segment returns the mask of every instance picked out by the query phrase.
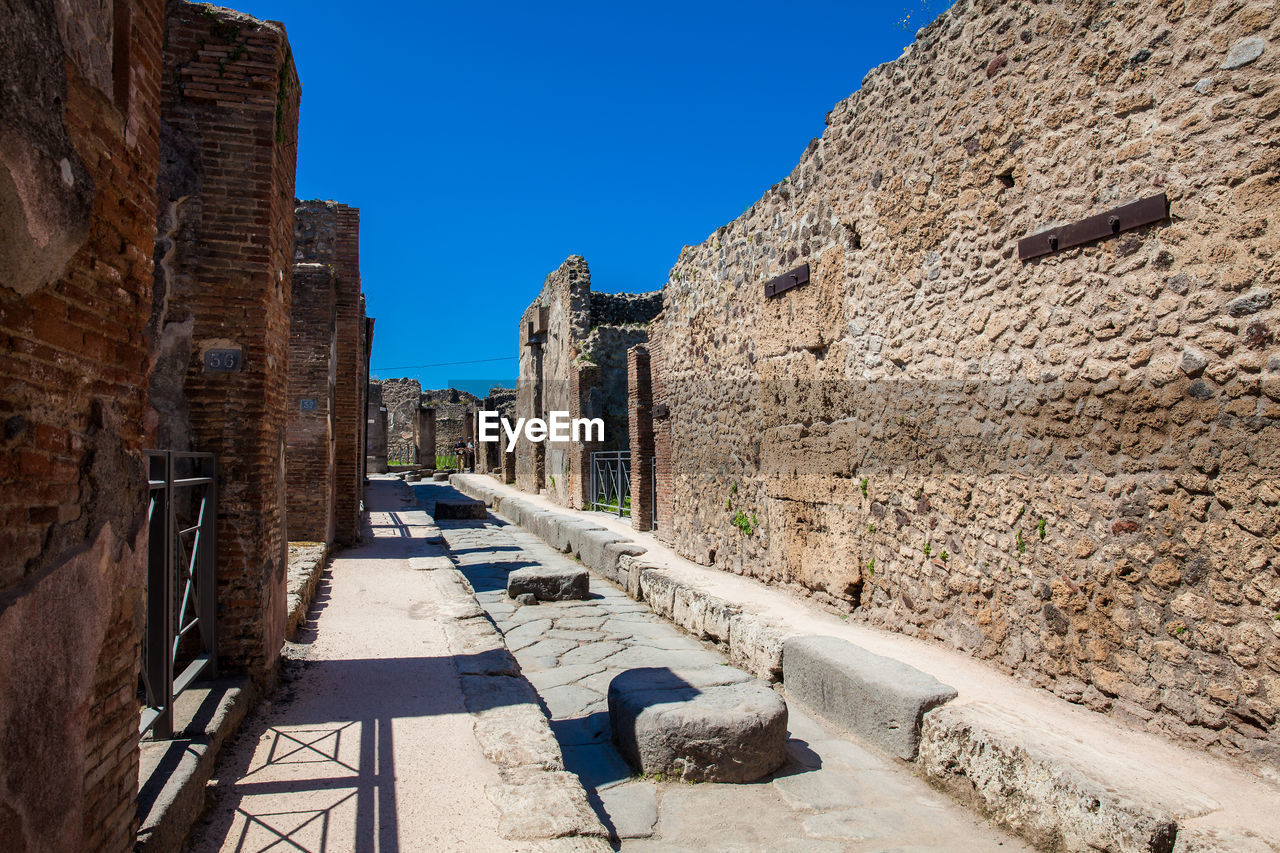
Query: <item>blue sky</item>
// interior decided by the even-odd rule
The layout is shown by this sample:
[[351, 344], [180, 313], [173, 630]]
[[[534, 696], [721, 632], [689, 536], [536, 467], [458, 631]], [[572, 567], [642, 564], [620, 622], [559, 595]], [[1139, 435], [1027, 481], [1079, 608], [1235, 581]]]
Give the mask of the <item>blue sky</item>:
[[[897, 57], [919, 29], [945, 8], [946, 0], [892, 0], [888, 3], [673, 2], [471, 3], [238, 0], [235, 9], [285, 23], [303, 86], [297, 189], [299, 198], [332, 198], [361, 208], [361, 272], [370, 315], [377, 318], [372, 362], [375, 376], [417, 376], [426, 387], [467, 387], [516, 378], [517, 321], [547, 275], [572, 253], [587, 257], [596, 291], [644, 291], [661, 287], [682, 246], [696, 244], [736, 217], [793, 168], [810, 139], [821, 134], [826, 111], [856, 90], [868, 69]], [[507, 360], [433, 367], [420, 365], [499, 358]]]

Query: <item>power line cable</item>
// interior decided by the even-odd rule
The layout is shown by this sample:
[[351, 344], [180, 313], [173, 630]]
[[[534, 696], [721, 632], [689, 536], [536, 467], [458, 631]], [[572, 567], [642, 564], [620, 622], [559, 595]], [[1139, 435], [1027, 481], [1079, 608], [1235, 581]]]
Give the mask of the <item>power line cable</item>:
[[444, 366], [451, 366], [512, 360], [518, 359], [518, 356], [507, 356], [503, 357], [462, 361], [458, 361], [408, 366], [382, 367], [371, 368], [371, 372], [385, 372], [399, 370], [421, 369]]

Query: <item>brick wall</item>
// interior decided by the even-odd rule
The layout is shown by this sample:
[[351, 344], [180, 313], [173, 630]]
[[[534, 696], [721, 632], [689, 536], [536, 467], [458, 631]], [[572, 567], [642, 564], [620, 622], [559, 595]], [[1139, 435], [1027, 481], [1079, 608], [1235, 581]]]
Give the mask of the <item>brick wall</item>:
[[366, 467], [369, 473], [385, 473], [387, 469], [387, 413], [382, 401], [381, 383], [377, 381], [368, 382], [366, 397]]
[[654, 456], [654, 429], [652, 413], [652, 388], [649, 350], [643, 346], [636, 346], [627, 350], [628, 407], [631, 462], [631, 521], [635, 529], [645, 531], [652, 529], [654, 513], [654, 470], [652, 461]]
[[335, 460], [334, 539], [340, 545], [350, 545], [357, 541], [361, 527], [360, 515], [367, 439], [368, 349], [372, 327], [365, 316], [359, 268], [359, 210], [333, 201], [309, 200], [297, 202], [295, 213], [298, 220], [295, 260], [301, 263], [318, 263], [332, 267], [335, 283], [335, 375], [333, 412], [332, 416]]
[[286, 441], [287, 534], [290, 541], [332, 542], [334, 530], [334, 505], [335, 497], [333, 411], [336, 370], [335, 298], [336, 284], [334, 271], [324, 264], [294, 264], [292, 270], [292, 296], [289, 346], [288, 417]]
[[[673, 508], [673, 468], [671, 451], [672, 441], [672, 425], [670, 420], [669, 409], [660, 414], [651, 410], [653, 417], [653, 444], [656, 467], [654, 475], [656, 490], [656, 495], [653, 508], [655, 533], [659, 540], [669, 545], [675, 542], [675, 516]], [[664, 358], [664, 337], [662, 324], [656, 324], [651, 331], [648, 347], [649, 356], [650, 400], [655, 409], [660, 403], [665, 406], [668, 396]]]
[[[284, 471], [291, 270], [294, 238], [293, 196], [299, 85], [283, 27], [226, 10], [173, 2], [167, 8], [162, 111], [167, 126], [163, 156], [192, 163], [192, 194], [161, 227], [168, 227], [171, 248], [162, 261], [165, 272], [162, 327], [187, 324], [190, 344], [180, 389], [189, 413], [190, 438], [194, 449], [216, 453], [220, 464], [218, 618], [220, 658], [224, 666], [262, 673], [274, 667], [284, 634], [286, 557]], [[205, 372], [204, 352], [222, 347], [242, 352], [242, 367], [231, 373]]]
[[[1204, 748], [1280, 767], [1280, 515], [1276, 514], [1280, 393], [1275, 247], [1279, 245], [1280, 23], [1273, 5], [1231, 2], [1068, 4], [959, 1], [894, 61], [871, 71], [856, 94], [836, 105], [792, 173], [737, 219], [679, 255], [666, 288], [655, 398], [671, 405], [672, 521], [659, 528], [688, 557], [798, 589], [856, 618], [958, 648], [1087, 708]], [[1172, 218], [1023, 263], [1018, 239], [1160, 192], [1171, 204]], [[804, 262], [811, 282], [766, 299], [764, 283]]]
[[0, 836], [6, 849], [126, 851], [133, 845], [138, 767], [136, 690], [145, 570], [145, 478], [139, 452], [148, 438], [143, 394], [149, 369], [144, 331], [151, 308], [163, 3], [18, 3], [7, 8], [0, 50], [0, 227], [0, 316], [3, 446], [0, 462], [0, 791]]

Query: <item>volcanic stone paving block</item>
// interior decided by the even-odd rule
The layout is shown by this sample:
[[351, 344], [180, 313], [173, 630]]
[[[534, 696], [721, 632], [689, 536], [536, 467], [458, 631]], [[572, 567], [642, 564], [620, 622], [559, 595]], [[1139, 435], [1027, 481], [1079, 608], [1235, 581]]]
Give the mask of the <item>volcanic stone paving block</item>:
[[614, 678], [608, 688], [609, 715], [615, 742], [622, 753], [641, 773], [666, 775], [689, 781], [750, 783], [781, 767], [787, 760], [787, 707], [781, 697], [768, 686], [742, 671], [725, 666], [693, 669], [641, 668], [626, 671]]
[[509, 597], [516, 598], [521, 595], [530, 594], [541, 601], [583, 600], [589, 597], [589, 578], [586, 570], [569, 566], [560, 567], [539, 565], [518, 569], [510, 573], [507, 579], [507, 592]]
[[487, 510], [483, 501], [459, 497], [436, 501], [434, 515], [435, 519], [484, 519], [487, 515]]
[[[514, 525], [491, 520], [483, 524], [442, 522], [441, 528], [455, 560], [545, 706], [567, 770], [577, 775], [602, 819], [625, 853], [731, 850], [837, 853], [852, 851], [1029, 851], [1021, 841], [989, 826], [889, 758], [823, 728], [788, 696], [787, 765], [754, 784], [689, 783], [653, 776], [638, 778], [613, 742], [607, 703], [608, 686], [623, 672], [640, 668], [665, 668], [686, 679], [688, 670], [732, 673], [722, 653], [678, 630], [616, 587], [589, 573], [590, 598], [522, 606], [505, 591], [509, 574], [529, 566], [583, 567]], [[420, 500], [430, 505], [433, 494], [448, 495], [447, 487], [428, 482], [414, 487]]]
[[783, 675], [788, 693], [837, 724], [902, 759], [914, 760], [919, 746], [921, 720], [924, 713], [954, 698], [957, 692], [953, 688], [906, 664], [871, 653], [844, 640], [821, 636], [803, 636], [787, 639], [783, 652]]

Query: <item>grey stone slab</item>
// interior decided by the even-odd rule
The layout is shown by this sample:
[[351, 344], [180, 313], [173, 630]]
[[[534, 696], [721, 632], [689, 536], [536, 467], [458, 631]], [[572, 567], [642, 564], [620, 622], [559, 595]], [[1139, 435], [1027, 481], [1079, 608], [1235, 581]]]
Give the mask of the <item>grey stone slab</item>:
[[486, 792], [500, 814], [499, 832], [508, 839], [552, 839], [573, 835], [604, 838], [607, 833], [589, 804], [576, 776], [566, 772], [522, 768], [502, 771], [502, 781], [488, 786]]
[[609, 716], [619, 751], [642, 773], [667, 775], [686, 780], [741, 783], [754, 781], [781, 767], [786, 761], [786, 704], [776, 692], [747, 674], [727, 667], [711, 667], [698, 670], [640, 669], [623, 672], [611, 682], [608, 694]]
[[602, 660], [605, 666], [615, 669], [627, 669], [657, 667], [689, 667], [718, 666], [722, 664], [722, 659], [714, 653], [706, 650], [675, 651], [635, 646], [631, 646]]
[[578, 775], [584, 786], [590, 789], [599, 789], [631, 780], [634, 776], [633, 771], [610, 742], [596, 742], [592, 743], [567, 745], [562, 748], [566, 769]]
[[604, 697], [599, 693], [576, 684], [571, 683], [540, 691], [549, 713], [553, 719], [560, 719], [584, 716], [605, 707]]
[[908, 760], [915, 759], [920, 740], [920, 725], [924, 713], [954, 698], [957, 691], [929, 675], [898, 661], [877, 655], [838, 638], [819, 636], [804, 636], [789, 638], [784, 644], [783, 673], [788, 694], [820, 715], [893, 755]]
[[552, 619], [540, 619], [520, 623], [505, 632], [505, 639], [508, 646], [512, 651], [518, 651], [534, 643], [547, 638], [547, 632], [552, 628]]
[[604, 671], [599, 664], [584, 664], [582, 665], [563, 665], [547, 670], [527, 674], [528, 679], [539, 691], [568, 684], [573, 684]]
[[578, 644], [567, 640], [545, 639], [534, 643], [527, 647], [516, 652], [517, 660], [523, 661], [527, 658], [535, 659], [540, 658], [546, 658], [557, 659], [566, 652], [577, 647]]
[[553, 638], [570, 640], [582, 644], [590, 643], [600, 641], [605, 639], [604, 633], [599, 631], [581, 630], [565, 630], [552, 628], [548, 633], [548, 637]]
[[849, 775], [820, 769], [775, 778], [771, 783], [784, 799], [796, 807], [819, 812], [854, 808], [864, 805], [860, 787]]
[[511, 572], [507, 578], [507, 594], [513, 598], [522, 594], [532, 594], [540, 601], [557, 601], [567, 599], [585, 599], [589, 594], [587, 570], [583, 569], [552, 567], [536, 565], [522, 568]]
[[588, 630], [599, 629], [607, 617], [603, 616], [577, 615], [577, 611], [569, 611], [575, 615], [560, 618], [556, 620], [555, 627], [560, 629], [575, 630], [583, 629]]
[[1266, 41], [1262, 38], [1255, 35], [1241, 40], [1232, 45], [1220, 68], [1226, 70], [1232, 70], [1251, 63], [1261, 56], [1266, 46]]
[[621, 784], [617, 784], [598, 791], [598, 795], [615, 837], [619, 839], [635, 839], [651, 837], [658, 818], [658, 794], [656, 785], [647, 781], [638, 780]]
[[597, 643], [581, 646], [567, 652], [560, 658], [563, 665], [578, 664], [595, 664], [623, 650], [623, 646], [615, 642], [603, 641]]

